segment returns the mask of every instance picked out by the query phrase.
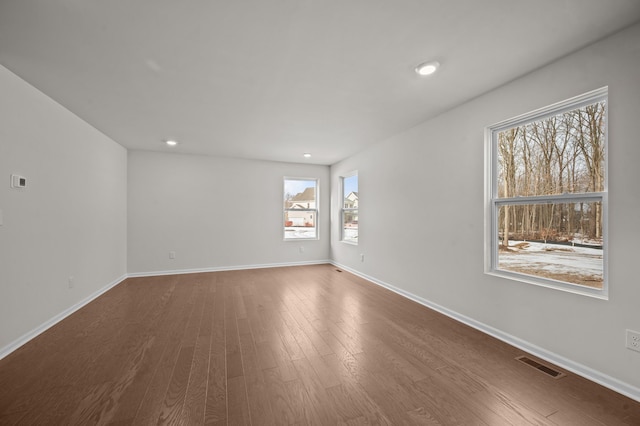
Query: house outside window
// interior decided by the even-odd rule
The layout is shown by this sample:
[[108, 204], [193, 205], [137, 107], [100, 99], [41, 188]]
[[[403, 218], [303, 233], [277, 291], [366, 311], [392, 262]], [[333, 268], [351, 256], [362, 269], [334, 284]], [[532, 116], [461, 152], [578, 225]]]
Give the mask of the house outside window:
[[608, 92], [606, 87], [489, 127], [486, 132], [487, 157], [486, 172], [487, 187], [485, 271], [491, 274], [525, 282], [606, 299], [608, 293], [607, 276], [607, 108]]
[[318, 219], [317, 196], [318, 198], [318, 183], [317, 179], [305, 178], [284, 178], [284, 240], [318, 239], [318, 231], [317, 227]]
[[358, 183], [358, 174], [355, 172], [347, 176], [341, 178], [342, 209], [341, 210], [341, 241], [353, 244], [358, 244], [359, 228], [358, 216], [359, 208]]

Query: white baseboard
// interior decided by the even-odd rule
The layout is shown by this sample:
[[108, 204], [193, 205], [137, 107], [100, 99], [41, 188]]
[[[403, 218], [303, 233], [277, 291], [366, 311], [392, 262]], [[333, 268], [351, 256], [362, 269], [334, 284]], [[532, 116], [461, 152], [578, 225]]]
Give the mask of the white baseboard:
[[320, 260], [297, 262], [277, 263], [264, 264], [244, 265], [212, 267], [205, 268], [185, 269], [158, 271], [129, 273], [127, 277], [143, 277], [169, 275], [173, 275], [197, 273], [215, 272], [239, 270], [256, 269], [282, 267], [299, 266], [323, 264], [328, 264], [333, 263], [328, 259]]
[[123, 275], [87, 297], [60, 313], [56, 315], [44, 323], [23, 335], [17, 339], [0, 349], [0, 360], [26, 343], [45, 331], [86, 305], [95, 299], [120, 283], [126, 279], [128, 275]]
[[469, 326], [529, 353], [541, 359], [545, 360], [630, 398], [640, 402], [640, 388], [624, 382], [598, 371], [537, 346], [521, 339], [449, 309], [387, 283], [336, 262], [332, 261], [333, 265], [387, 289]]

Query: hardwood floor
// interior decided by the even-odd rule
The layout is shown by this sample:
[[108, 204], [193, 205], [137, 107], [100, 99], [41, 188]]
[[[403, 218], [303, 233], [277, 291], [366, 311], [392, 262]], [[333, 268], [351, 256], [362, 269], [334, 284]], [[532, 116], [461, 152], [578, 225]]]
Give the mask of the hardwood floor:
[[0, 425], [71, 425], [102, 424], [125, 425], [169, 424], [184, 425], [332, 425], [336, 424], [431, 425], [640, 425], [640, 404], [570, 373], [557, 380], [515, 359], [521, 351], [328, 264], [312, 266], [209, 273], [129, 279], [0, 361]]

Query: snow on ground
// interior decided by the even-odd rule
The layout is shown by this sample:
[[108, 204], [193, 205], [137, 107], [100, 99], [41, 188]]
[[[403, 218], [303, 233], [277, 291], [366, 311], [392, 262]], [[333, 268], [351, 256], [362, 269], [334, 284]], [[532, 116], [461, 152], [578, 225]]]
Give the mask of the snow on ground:
[[535, 269], [558, 274], [572, 274], [602, 277], [603, 271], [603, 251], [599, 249], [587, 248], [536, 242], [527, 242], [509, 241], [509, 251], [499, 251], [499, 269], [505, 269], [522, 268]]
[[344, 240], [355, 242], [357, 242], [358, 234], [358, 229], [357, 227], [353, 228], [352, 228], [347, 227], [343, 228], [343, 236]]
[[316, 239], [316, 229], [312, 227], [285, 227], [285, 238], [290, 239]]

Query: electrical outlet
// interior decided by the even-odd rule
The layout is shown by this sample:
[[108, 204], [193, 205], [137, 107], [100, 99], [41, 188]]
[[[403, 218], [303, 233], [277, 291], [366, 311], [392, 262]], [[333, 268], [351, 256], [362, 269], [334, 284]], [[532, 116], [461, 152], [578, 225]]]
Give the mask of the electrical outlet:
[[70, 289], [74, 288], [74, 276], [70, 276], [68, 279], [68, 286]]
[[17, 175], [13, 174], [15, 175], [11, 175], [11, 188], [20, 189], [22, 189], [26, 188], [26, 178], [22, 176]]
[[300, 253], [304, 253], [304, 246], [300, 246], [299, 249]]
[[628, 349], [640, 352], [640, 332], [638, 332], [631, 330], [627, 329], [626, 332], [626, 346]]
[[176, 252], [174, 251], [170, 251], [169, 254], [169, 259], [175, 259], [176, 255]]
[[360, 254], [360, 258], [361, 262], [364, 262], [365, 260], [365, 256], [364, 254]]

